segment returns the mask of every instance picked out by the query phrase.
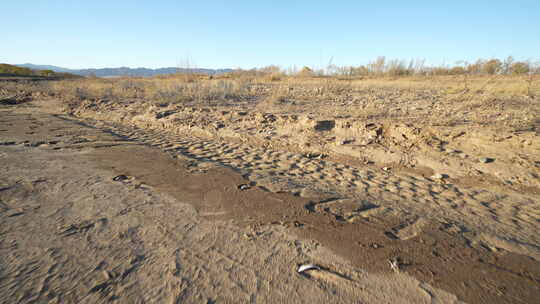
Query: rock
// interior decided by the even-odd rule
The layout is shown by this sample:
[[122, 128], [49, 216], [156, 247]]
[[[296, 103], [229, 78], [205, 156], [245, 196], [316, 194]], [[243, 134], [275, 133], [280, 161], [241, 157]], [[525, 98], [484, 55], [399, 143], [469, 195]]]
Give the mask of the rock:
[[317, 131], [328, 131], [332, 130], [335, 126], [335, 121], [333, 120], [322, 120], [320, 121], [316, 121], [314, 128]]
[[277, 119], [278, 118], [274, 115], [270, 113], [266, 113], [264, 115], [263, 114], [264, 122], [271, 123], [276, 121]]
[[155, 114], [155, 118], [158, 119], [164, 118], [173, 114], [177, 112], [173, 110], [169, 110], [167, 111], [160, 112]]
[[33, 141], [35, 142], [31, 142], [30, 145], [32, 147], [38, 147], [43, 145], [46, 144], [44, 141]]
[[371, 130], [377, 128], [377, 125], [374, 123], [369, 123], [365, 125], [365, 128], [369, 130]]
[[495, 161], [495, 159], [486, 157], [482, 157], [484, 158], [480, 158], [479, 161], [482, 163], [490, 163]]
[[304, 156], [310, 159], [322, 159], [327, 157], [327, 155], [323, 153], [315, 152], [309, 152], [305, 154], [304, 155]]
[[363, 145], [368, 145], [372, 143], [377, 141], [382, 134], [382, 128], [378, 128], [376, 129], [368, 130], [364, 136], [360, 139], [360, 144]]
[[0, 104], [7, 105], [16, 105], [31, 100], [31, 98], [30, 94], [25, 94], [27, 95], [17, 95], [6, 97], [0, 98]]
[[439, 173], [437, 173], [432, 176], [431, 177], [431, 178], [436, 179], [441, 179], [448, 178], [448, 175]]
[[104, 270], [103, 269], [102, 274], [106, 281], [107, 280], [108, 280], [112, 278], [111, 272], [110, 274], [108, 271]]
[[123, 181], [128, 179], [129, 178], [125, 175], [119, 175], [115, 177], [114, 176], [113, 181]]
[[250, 185], [246, 184], [242, 184], [237, 187], [237, 188], [242, 191], [250, 189]]
[[302, 273], [306, 271], [313, 270], [320, 270], [322, 269], [318, 266], [313, 264], [306, 264], [302, 265], [299, 265], [298, 269], [297, 270], [298, 273]]
[[219, 129], [226, 127], [224, 126], [226, 125], [220, 122], [218, 122], [213, 125], [213, 126], [216, 130]]
[[345, 145], [353, 143], [356, 140], [352, 139], [342, 139], [344, 140], [340, 140], [339, 143], [341, 145]]
[[18, 209], [13, 209], [9, 210], [6, 212], [6, 216], [11, 217], [19, 216], [20, 215], [24, 214], [24, 210], [20, 208], [16, 208]]

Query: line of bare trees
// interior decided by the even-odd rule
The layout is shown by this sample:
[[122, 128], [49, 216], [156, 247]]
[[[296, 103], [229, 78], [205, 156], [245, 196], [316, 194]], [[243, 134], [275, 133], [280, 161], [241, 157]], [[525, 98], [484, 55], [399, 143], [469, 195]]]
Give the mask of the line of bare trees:
[[307, 67], [300, 69], [293, 67], [282, 69], [278, 66], [273, 65], [249, 71], [256, 74], [276, 75], [281, 74], [304, 76], [347, 76], [351, 77], [360, 76], [408, 76], [451, 75], [515, 75], [540, 74], [540, 63], [531, 61], [517, 61], [511, 55], [503, 60], [497, 59], [480, 59], [474, 62], [460, 61], [453, 65], [430, 66], [426, 65], [425, 59], [414, 59], [410, 60], [392, 59], [388, 59], [384, 56], [380, 56], [375, 60], [365, 65], [355, 66], [339, 66], [331, 64], [323, 68], [318, 69]]

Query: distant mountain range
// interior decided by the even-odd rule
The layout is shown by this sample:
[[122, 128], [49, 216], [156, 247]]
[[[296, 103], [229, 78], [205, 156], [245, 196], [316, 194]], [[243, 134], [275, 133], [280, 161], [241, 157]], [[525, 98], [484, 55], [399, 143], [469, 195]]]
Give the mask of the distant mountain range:
[[82, 76], [112, 77], [127, 76], [148, 77], [158, 75], [172, 74], [189, 71], [193, 73], [207, 74], [211, 75], [232, 72], [234, 69], [209, 69], [199, 68], [189, 69], [170, 67], [154, 69], [144, 68], [130, 68], [126, 67], [112, 68], [86, 69], [71, 69], [49, 65], [39, 65], [28, 63], [23, 64], [17, 64], [16, 66], [28, 68], [35, 70], [51, 70], [55, 72], [65, 73], [69, 73]]

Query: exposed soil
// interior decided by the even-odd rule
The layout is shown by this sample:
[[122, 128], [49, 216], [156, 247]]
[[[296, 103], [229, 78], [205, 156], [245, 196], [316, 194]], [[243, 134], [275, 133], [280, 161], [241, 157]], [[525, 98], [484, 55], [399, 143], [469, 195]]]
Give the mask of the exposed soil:
[[[253, 183], [272, 192], [290, 192], [304, 197], [325, 196], [364, 202], [373, 206], [369, 212], [401, 218], [420, 217], [459, 227], [459, 233], [471, 243], [496, 250], [500, 248], [540, 260], [538, 227], [540, 184], [540, 141], [536, 123], [528, 130], [504, 130], [505, 121], [489, 126], [476, 122], [470, 126], [428, 126], [389, 123], [392, 119], [380, 119], [376, 122], [363, 121], [353, 117], [345, 118], [322, 119], [318, 113], [301, 116], [285, 113], [281, 115], [250, 110], [226, 109], [172, 105], [164, 107], [137, 102], [116, 103], [98, 102], [82, 102], [69, 111], [92, 124], [99, 122], [121, 135], [169, 150], [178, 150], [198, 159], [221, 163], [236, 169]], [[350, 209], [345, 216], [348, 222], [363, 217], [361, 212]], [[336, 140], [346, 135], [347, 139]]]
[[[386, 168], [349, 156], [298, 153], [293, 150], [273, 150], [264, 145], [185, 132], [173, 132], [164, 125], [158, 127], [151, 118], [134, 125], [134, 118], [110, 119], [115, 115], [125, 116], [124, 112], [108, 115], [94, 110], [77, 113], [92, 120], [48, 113], [57, 109], [45, 101], [32, 104], [4, 106], [0, 111], [0, 182], [1, 234], [0, 295], [5, 303], [42, 301], [71, 302], [245, 302], [358, 303], [410, 303], [455, 302], [534, 303], [540, 296], [540, 255], [537, 231], [539, 219], [536, 185], [524, 184], [530, 190], [522, 193], [504, 184], [455, 178], [433, 179], [433, 167]], [[323, 268], [299, 276], [294, 269], [301, 263], [315, 263]], [[313, 127], [329, 128], [328, 122]]]

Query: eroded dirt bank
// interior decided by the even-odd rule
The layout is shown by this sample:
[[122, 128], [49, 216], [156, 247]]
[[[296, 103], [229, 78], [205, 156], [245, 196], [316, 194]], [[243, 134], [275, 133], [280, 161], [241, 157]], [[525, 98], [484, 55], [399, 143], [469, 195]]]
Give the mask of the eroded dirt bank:
[[[339, 209], [335, 214], [350, 222], [368, 213], [402, 218], [402, 225], [407, 226], [420, 218], [434, 220], [449, 227], [472, 243], [496, 250], [500, 248], [540, 259], [538, 227], [540, 161], [535, 160], [540, 154], [540, 141], [535, 127], [517, 132], [506, 132], [497, 125], [493, 127], [480, 125], [422, 129], [414, 126], [362, 122], [353, 118], [328, 120], [292, 115], [278, 115], [255, 111], [242, 111], [171, 105], [159, 106], [141, 102], [114, 103], [90, 101], [74, 104], [66, 110], [93, 123], [103, 123], [119, 134], [157, 146], [164, 150], [180, 150], [198, 158], [225, 164], [238, 170], [252, 182], [272, 192], [292, 192], [304, 197], [350, 199], [355, 203], [331, 203]], [[349, 134], [349, 140], [338, 140], [338, 144], [326, 145], [329, 140], [335, 143], [340, 134]], [[178, 136], [191, 137], [189, 141], [178, 140]], [[368, 141], [361, 145], [350, 144], [360, 141]]]
[[[415, 209], [407, 213], [392, 202], [392, 196], [373, 195], [406, 181], [421, 196], [430, 196], [437, 202], [443, 200], [431, 193], [449, 186], [441, 183], [379, 173], [372, 168], [362, 169], [288, 153], [269, 151], [163, 132], [44, 113], [44, 108], [28, 105], [1, 108], [0, 148], [1, 254], [0, 290], [5, 303], [44, 300], [60, 302], [217, 302], [330, 302], [403, 303], [457, 302], [456, 297], [465, 302], [528, 303], [539, 297], [540, 268], [537, 260], [535, 239], [528, 238], [529, 243], [512, 242], [478, 230], [470, 231], [460, 222], [430, 216]], [[362, 200], [332, 187], [342, 181], [366, 185]], [[297, 265], [308, 262], [320, 265], [325, 269], [302, 276], [295, 272]], [[537, 209], [522, 210], [519, 219], [526, 215], [537, 225]], [[389, 260], [398, 266], [399, 272], [391, 271]]]

